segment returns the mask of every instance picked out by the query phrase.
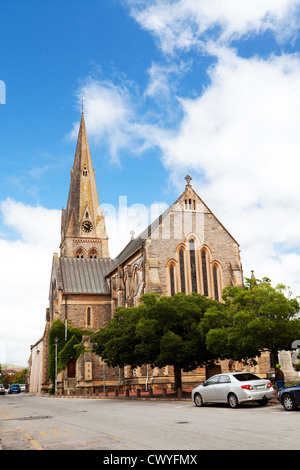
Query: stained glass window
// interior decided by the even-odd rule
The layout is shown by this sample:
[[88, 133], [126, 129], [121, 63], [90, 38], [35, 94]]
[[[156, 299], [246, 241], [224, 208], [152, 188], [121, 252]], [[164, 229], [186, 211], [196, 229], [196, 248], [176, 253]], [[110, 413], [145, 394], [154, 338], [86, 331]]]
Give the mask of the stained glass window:
[[170, 267], [170, 284], [171, 296], [174, 296], [175, 292], [174, 283], [174, 267], [172, 264]]
[[87, 324], [88, 326], [91, 325], [91, 309], [89, 306], [87, 309]]
[[206, 254], [205, 250], [202, 250], [201, 254], [202, 266], [203, 285], [203, 294], [206, 296], [208, 296], [208, 290], [207, 273], [206, 258]]
[[213, 268], [213, 272], [214, 288], [215, 300], [219, 300], [218, 285], [217, 272], [217, 268], [215, 265]]
[[195, 246], [194, 241], [192, 238], [189, 243], [190, 255], [191, 276], [192, 284], [192, 292], [198, 293], [197, 292], [197, 280], [196, 269], [195, 250]]
[[185, 287], [185, 278], [184, 261], [184, 253], [183, 249], [180, 249], [179, 253], [180, 271], [181, 290], [182, 293], [184, 293], [186, 292]]

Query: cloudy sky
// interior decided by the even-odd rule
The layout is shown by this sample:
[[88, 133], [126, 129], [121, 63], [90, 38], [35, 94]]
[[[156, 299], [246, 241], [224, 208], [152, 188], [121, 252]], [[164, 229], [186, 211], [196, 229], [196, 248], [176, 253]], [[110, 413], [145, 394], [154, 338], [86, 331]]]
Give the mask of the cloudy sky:
[[106, 210], [111, 257], [115, 256], [129, 239], [131, 230], [138, 232], [148, 223], [144, 208], [150, 218], [175, 201], [184, 189], [186, 173], [191, 174], [193, 187], [212, 211], [239, 243], [245, 278], [254, 270], [257, 277], [269, 276], [274, 284], [283, 283], [290, 287], [294, 295], [300, 295], [300, 34], [300, 0], [42, 0], [1, 0], [0, 59], [0, 248], [1, 252], [0, 291], [0, 363], [27, 364], [31, 346], [43, 335], [53, 252], [59, 252], [60, 212], [66, 205], [83, 95], [86, 123], [101, 205]]

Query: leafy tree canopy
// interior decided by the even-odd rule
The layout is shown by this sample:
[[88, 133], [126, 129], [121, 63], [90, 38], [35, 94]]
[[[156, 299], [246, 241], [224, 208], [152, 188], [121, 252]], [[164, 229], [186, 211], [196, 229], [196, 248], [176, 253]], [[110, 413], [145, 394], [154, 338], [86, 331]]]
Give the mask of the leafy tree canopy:
[[205, 340], [199, 325], [205, 314], [209, 309], [223, 310], [224, 305], [206, 297], [198, 294], [187, 295], [179, 293], [172, 297], [162, 297], [155, 293], [142, 295], [141, 303], [138, 307], [126, 308], [121, 307], [117, 309], [115, 315], [105, 328], [100, 329], [98, 335], [94, 337], [93, 350], [104, 358], [110, 367], [130, 365], [133, 367], [140, 366], [147, 363], [159, 367], [170, 365], [174, 366], [175, 379], [177, 387], [181, 386], [181, 369], [188, 371], [207, 363], [213, 359], [211, 352], [207, 350]]
[[221, 311], [208, 312], [202, 327], [205, 325], [207, 347], [214, 354], [236, 360], [246, 360], [250, 358], [250, 362], [255, 362], [254, 357], [260, 356], [262, 349], [266, 349], [276, 355], [278, 350], [285, 349], [289, 350], [293, 341], [300, 336], [300, 321], [299, 317], [300, 307], [297, 298], [293, 298], [287, 288], [282, 284], [272, 287], [271, 282], [267, 277], [262, 280], [246, 279], [244, 288], [232, 287], [225, 288], [223, 292], [223, 299], [225, 303], [225, 309]]

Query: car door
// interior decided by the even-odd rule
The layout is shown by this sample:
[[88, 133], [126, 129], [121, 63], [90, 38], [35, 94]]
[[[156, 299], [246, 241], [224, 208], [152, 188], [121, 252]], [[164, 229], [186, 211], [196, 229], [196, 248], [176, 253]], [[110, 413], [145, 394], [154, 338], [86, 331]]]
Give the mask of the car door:
[[213, 376], [206, 381], [204, 382], [203, 387], [201, 393], [205, 402], [215, 402], [216, 400], [216, 386], [218, 382], [219, 378], [219, 375], [215, 375], [217, 376]]
[[215, 385], [215, 389], [216, 401], [221, 402], [227, 402], [228, 393], [229, 393], [231, 385], [231, 380], [229, 375], [224, 374], [219, 376], [219, 380], [217, 384]]
[[297, 387], [294, 391], [294, 397], [296, 402], [299, 407], [300, 405], [300, 386], [298, 389]]

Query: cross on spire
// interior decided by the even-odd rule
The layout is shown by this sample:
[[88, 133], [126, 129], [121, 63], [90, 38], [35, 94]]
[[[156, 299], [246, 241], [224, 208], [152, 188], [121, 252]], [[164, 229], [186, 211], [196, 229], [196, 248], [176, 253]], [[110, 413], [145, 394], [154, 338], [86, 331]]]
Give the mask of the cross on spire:
[[84, 111], [84, 103], [85, 97], [83, 97], [81, 98], [82, 106], [82, 115]]
[[187, 183], [186, 188], [187, 188], [191, 187], [190, 180], [191, 182], [192, 178], [190, 175], [186, 175], [185, 179]]

